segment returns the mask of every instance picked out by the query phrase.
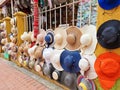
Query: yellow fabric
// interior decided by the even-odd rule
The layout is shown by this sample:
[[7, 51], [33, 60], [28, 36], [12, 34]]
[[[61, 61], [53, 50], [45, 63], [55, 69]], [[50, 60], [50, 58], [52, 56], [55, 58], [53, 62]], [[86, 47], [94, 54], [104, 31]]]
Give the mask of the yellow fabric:
[[[98, 13], [97, 16], [97, 24], [96, 25], [98, 31], [98, 29], [100, 26], [100, 25], [109, 20], [114, 19], [120, 20], [120, 11], [119, 13], [120, 9], [120, 6], [117, 7], [111, 10], [106, 10], [102, 9], [98, 4], [98, 6], [97, 10], [98, 8], [97, 13]], [[95, 51], [95, 55], [98, 56], [103, 53], [109, 51], [114, 52], [120, 55], [120, 48], [115, 49], [111, 50], [103, 48], [100, 44], [98, 44]]]
[[80, 86], [84, 89], [82, 90], [87, 90], [87, 88], [84, 83], [80, 83], [79, 86]]

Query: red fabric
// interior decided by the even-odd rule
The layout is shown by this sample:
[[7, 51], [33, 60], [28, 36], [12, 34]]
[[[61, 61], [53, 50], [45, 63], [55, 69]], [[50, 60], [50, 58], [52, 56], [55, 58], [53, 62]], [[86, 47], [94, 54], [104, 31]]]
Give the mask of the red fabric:
[[38, 3], [38, 0], [34, 0], [34, 4], [35, 2]]
[[31, 49], [33, 46], [34, 46], [36, 42], [32, 42], [30, 46]]
[[35, 30], [34, 31], [34, 37], [37, 38], [38, 33], [39, 35], [39, 30], [37, 29]]

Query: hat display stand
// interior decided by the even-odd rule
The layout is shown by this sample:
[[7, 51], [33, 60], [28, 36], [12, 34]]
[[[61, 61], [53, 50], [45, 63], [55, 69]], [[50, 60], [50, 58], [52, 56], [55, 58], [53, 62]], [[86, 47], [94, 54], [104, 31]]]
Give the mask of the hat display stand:
[[[116, 23], [112, 24], [115, 20], [115, 22], [120, 22], [120, 4], [119, 0], [113, 1], [115, 0], [105, 0], [107, 1], [102, 0], [98, 0], [97, 19], [97, 24], [96, 22], [97, 30], [97, 37], [98, 43], [95, 51], [96, 59], [94, 67], [96, 72], [98, 76], [98, 78], [94, 80], [96, 84], [96, 88], [99, 90], [119, 90], [120, 86], [119, 88], [120, 83], [120, 79], [119, 79], [117, 74], [115, 74], [115, 72], [117, 69], [118, 68], [117, 65], [115, 65], [117, 67], [114, 67], [115, 70], [113, 70], [114, 63], [115, 64], [117, 64], [117, 62], [114, 62], [117, 60], [119, 61], [120, 59], [117, 59], [114, 60], [114, 55], [119, 58], [120, 57], [119, 36], [120, 29], [114, 29], [120, 25]], [[115, 35], [115, 37], [111, 37], [111, 34], [109, 37], [108, 33], [111, 32], [113, 32], [113, 36]], [[115, 46], [111, 43], [113, 42], [116, 43]], [[102, 69], [109, 69], [108, 71], [104, 70]], [[119, 71], [116, 72], [119, 73]], [[110, 79], [105, 79], [108, 78]], [[110, 24], [111, 22], [111, 26]], [[110, 68], [112, 68], [111, 70]], [[109, 71], [109, 75], [108, 73]], [[108, 24], [110, 25], [107, 25]], [[116, 39], [118, 40], [115, 40]], [[105, 59], [107, 60], [104, 60]], [[105, 64], [102, 64], [103, 63]], [[108, 65], [105, 65], [106, 64]], [[114, 75], [113, 73], [114, 72]], [[110, 75], [112, 76], [109, 76]], [[112, 79], [114, 80], [111, 80]]]

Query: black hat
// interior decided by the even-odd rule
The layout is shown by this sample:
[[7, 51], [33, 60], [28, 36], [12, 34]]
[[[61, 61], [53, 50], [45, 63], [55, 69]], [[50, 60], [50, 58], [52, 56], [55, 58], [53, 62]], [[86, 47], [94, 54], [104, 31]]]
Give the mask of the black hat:
[[120, 47], [120, 21], [116, 20], [110, 20], [105, 22], [98, 28], [97, 36], [98, 42], [102, 47], [109, 49], [114, 49]]

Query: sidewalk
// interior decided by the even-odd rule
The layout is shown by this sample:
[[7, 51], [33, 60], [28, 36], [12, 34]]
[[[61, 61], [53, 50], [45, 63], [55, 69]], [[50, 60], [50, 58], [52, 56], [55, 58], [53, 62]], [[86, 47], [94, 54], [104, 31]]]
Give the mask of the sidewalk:
[[2, 58], [0, 58], [0, 90], [63, 90], [63, 89], [59, 87], [52, 83], [48, 82], [48, 81], [43, 79], [36, 75], [30, 72], [23, 68], [21, 68], [16, 65], [12, 62], [6, 60], [2, 60]]

